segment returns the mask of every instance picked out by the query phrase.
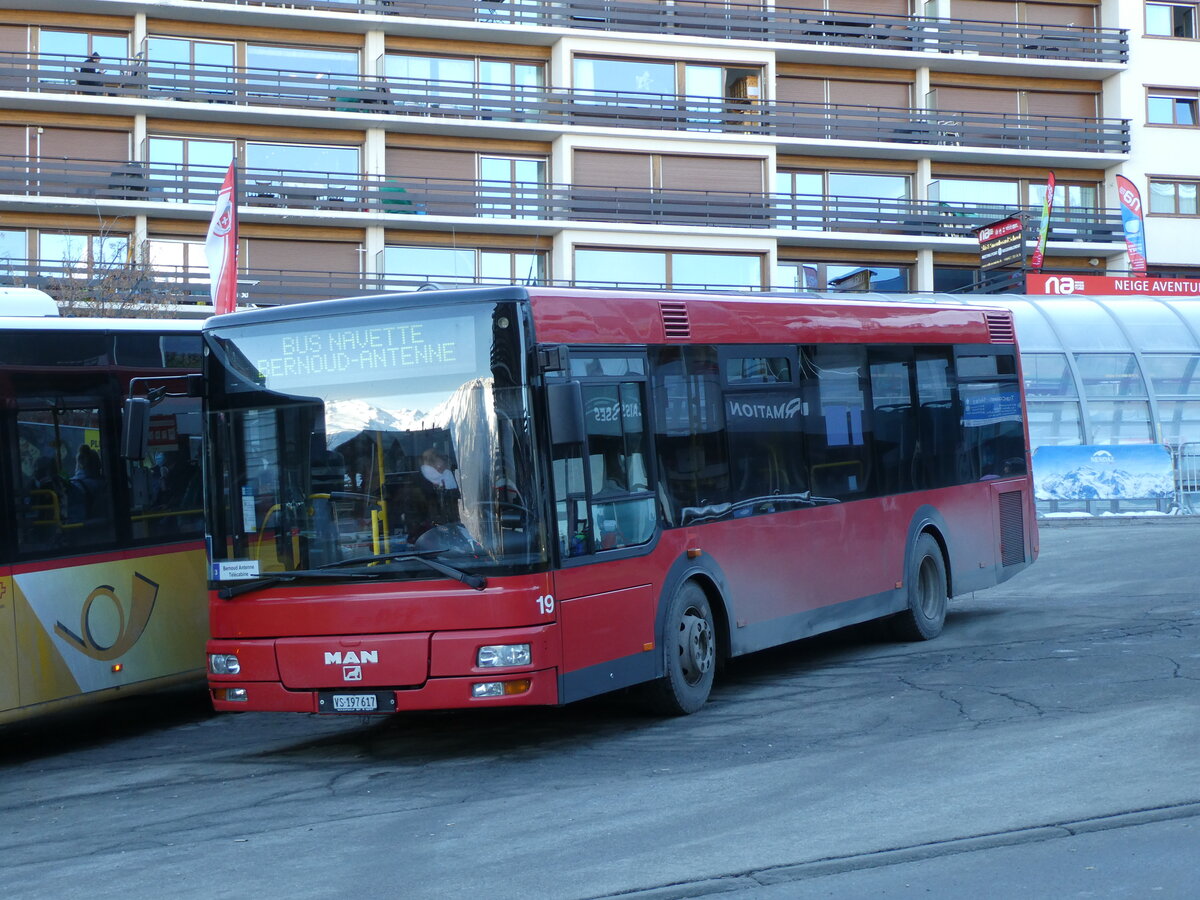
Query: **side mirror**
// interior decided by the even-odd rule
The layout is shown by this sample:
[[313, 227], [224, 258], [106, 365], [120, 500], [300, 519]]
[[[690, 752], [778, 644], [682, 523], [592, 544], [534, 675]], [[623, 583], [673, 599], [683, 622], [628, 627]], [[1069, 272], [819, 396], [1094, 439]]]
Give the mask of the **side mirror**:
[[586, 437], [584, 422], [581, 386], [577, 381], [553, 382], [547, 385], [547, 402], [552, 443], [556, 445], [583, 443]]
[[125, 459], [140, 460], [146, 457], [149, 445], [149, 426], [151, 403], [149, 399], [144, 397], [130, 397], [125, 400], [122, 418], [121, 455]]

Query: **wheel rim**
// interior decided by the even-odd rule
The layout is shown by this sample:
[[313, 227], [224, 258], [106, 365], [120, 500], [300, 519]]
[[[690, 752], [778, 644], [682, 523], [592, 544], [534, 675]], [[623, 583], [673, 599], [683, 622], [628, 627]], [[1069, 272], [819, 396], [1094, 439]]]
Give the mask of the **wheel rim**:
[[680, 623], [678, 649], [680, 671], [685, 681], [690, 685], [698, 684], [711, 669], [715, 658], [715, 649], [712, 626], [706, 617], [696, 607], [690, 607], [685, 611]]
[[920, 567], [917, 586], [918, 592], [918, 607], [921, 614], [929, 620], [937, 617], [943, 597], [943, 593], [940, 586], [940, 579], [936, 563], [929, 557], [923, 557]]

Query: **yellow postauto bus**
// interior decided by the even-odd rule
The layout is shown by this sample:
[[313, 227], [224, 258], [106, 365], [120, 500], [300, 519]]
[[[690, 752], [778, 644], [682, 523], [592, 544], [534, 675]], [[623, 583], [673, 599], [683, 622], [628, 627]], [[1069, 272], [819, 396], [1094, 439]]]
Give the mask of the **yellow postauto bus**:
[[[200, 401], [177, 393], [178, 376], [199, 370], [199, 322], [156, 319], [58, 318], [52, 299], [35, 291], [4, 289], [0, 291], [0, 517], [0, 724], [103, 698], [202, 677], [207, 633], [204, 535], [200, 474]], [[128, 460], [120, 456], [121, 407], [131, 387], [155, 398], [150, 417], [150, 442], [144, 459]]]

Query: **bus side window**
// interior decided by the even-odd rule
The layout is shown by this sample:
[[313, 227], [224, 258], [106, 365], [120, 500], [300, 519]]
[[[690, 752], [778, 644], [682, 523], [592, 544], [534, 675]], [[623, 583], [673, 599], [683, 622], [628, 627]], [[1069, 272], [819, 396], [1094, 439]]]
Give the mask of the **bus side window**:
[[166, 536], [197, 536], [203, 533], [203, 519], [200, 474], [200, 421], [199, 400], [191, 398], [168, 398], [152, 409], [150, 424], [150, 445], [146, 459], [129, 461], [126, 474], [130, 493], [132, 535], [135, 541], [156, 540]]
[[870, 429], [872, 435], [873, 465], [876, 476], [876, 492], [883, 495], [913, 490], [912, 458], [916, 444], [916, 411], [913, 404], [911, 351], [897, 348], [874, 347], [869, 350], [872, 409]]
[[644, 543], [653, 536], [656, 524], [654, 498], [651, 494], [645, 457], [648, 442], [644, 412], [643, 384], [636, 382], [583, 385], [584, 417], [588, 440], [588, 463], [592, 503], [589, 527], [591, 547], [596, 550], [608, 550]]
[[17, 415], [19, 475], [18, 504], [19, 508], [18, 551], [23, 556], [41, 556], [110, 544], [116, 537], [111, 462], [105, 449], [110, 446], [106, 418], [99, 407], [68, 407], [55, 397], [22, 397]]
[[925, 489], [949, 486], [959, 482], [957, 471], [961, 449], [958, 438], [960, 430], [957, 409], [957, 394], [952, 378], [951, 350], [947, 347], [922, 347], [917, 350], [916, 365], [918, 401], [917, 456], [913, 470], [917, 482], [914, 486], [919, 489]]
[[668, 525], [684, 524], [684, 510], [728, 502], [731, 498], [731, 470], [728, 456], [726, 426], [716, 348], [707, 345], [692, 347], [665, 347], [653, 352], [653, 393], [655, 405], [655, 444], [661, 481], [663, 514]]
[[866, 372], [865, 350], [861, 346], [838, 345], [817, 345], [807, 347], [804, 357], [806, 381], [805, 390], [809, 409], [806, 431], [811, 490], [815, 496], [839, 499], [852, 499], [870, 495], [871, 463], [864, 432], [864, 414], [866, 402], [864, 387]]

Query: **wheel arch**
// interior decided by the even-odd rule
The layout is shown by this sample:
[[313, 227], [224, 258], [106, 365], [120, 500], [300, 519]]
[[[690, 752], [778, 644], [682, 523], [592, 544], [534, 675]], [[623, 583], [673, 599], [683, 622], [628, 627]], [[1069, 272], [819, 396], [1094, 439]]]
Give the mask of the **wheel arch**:
[[921, 534], [929, 534], [939, 546], [945, 570], [948, 596], [954, 597], [954, 578], [949, 533], [945, 520], [933, 506], [925, 505], [918, 509], [910, 523], [905, 544], [904, 575], [906, 586], [917, 573], [911, 571], [912, 561], [912, 550]]
[[[728, 606], [728, 583], [719, 565], [706, 554], [691, 560], [685, 555], [679, 557], [668, 571], [663, 581], [658, 600], [655, 624], [655, 641], [661, 647], [665, 634], [667, 609], [674, 594], [688, 581], [695, 581], [704, 592], [709, 602], [717, 632], [717, 659], [718, 665], [731, 656], [731, 618]], [[661, 654], [657, 654], [656, 676], [661, 677], [664, 673], [662, 669]]]

